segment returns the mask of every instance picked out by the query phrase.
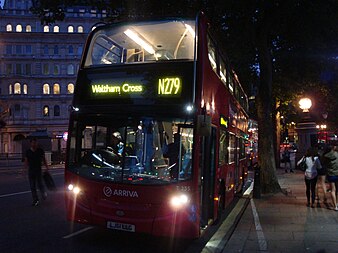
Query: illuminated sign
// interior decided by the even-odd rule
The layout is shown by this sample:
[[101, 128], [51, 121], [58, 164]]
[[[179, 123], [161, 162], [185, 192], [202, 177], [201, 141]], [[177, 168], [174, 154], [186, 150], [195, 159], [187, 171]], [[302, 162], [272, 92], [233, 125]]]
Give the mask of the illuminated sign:
[[227, 118], [223, 117], [225, 116], [220, 116], [220, 125], [223, 126], [227, 128], [228, 126], [228, 122]]
[[102, 80], [98, 83], [97, 81], [91, 84], [91, 94], [96, 95], [115, 95], [119, 96], [128, 95], [138, 95], [143, 96], [144, 94], [149, 95], [152, 89], [159, 97], [180, 97], [182, 90], [182, 79], [178, 77], [165, 77], [163, 78], [159, 78], [152, 84], [146, 83], [148, 82], [142, 83], [146, 80], [135, 79], [127, 81], [128, 82], [122, 81], [112, 80], [110, 81], [106, 80]]
[[158, 79], [158, 95], [163, 96], [177, 96], [181, 94], [182, 84], [181, 79], [177, 77], [169, 77], [165, 78], [162, 78]]
[[105, 84], [92, 84], [91, 89], [92, 87], [92, 93], [95, 94], [120, 94], [118, 95], [125, 94], [138, 94], [143, 92], [143, 86], [141, 85], [134, 85], [126, 83], [125, 83], [121, 85]]

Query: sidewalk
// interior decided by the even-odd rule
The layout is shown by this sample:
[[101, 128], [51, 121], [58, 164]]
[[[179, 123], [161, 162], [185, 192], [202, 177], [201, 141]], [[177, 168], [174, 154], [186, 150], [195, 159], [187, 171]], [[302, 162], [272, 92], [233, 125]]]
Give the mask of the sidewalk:
[[[24, 163], [22, 162], [18, 162], [14, 163], [0, 163], [0, 173], [4, 173], [11, 174], [21, 173], [23, 171], [24, 167]], [[51, 170], [58, 169], [64, 169], [65, 165], [63, 164], [56, 164], [52, 165], [49, 165], [49, 167]], [[45, 168], [44, 164], [42, 167], [43, 168]]]
[[[283, 252], [288, 253], [293, 252], [297, 253], [306, 252], [327, 253], [338, 252], [338, 212], [328, 209], [322, 204], [320, 208], [311, 208], [306, 206], [305, 184], [303, 172], [297, 171], [294, 173], [284, 173], [284, 169], [278, 169], [277, 174], [281, 187], [287, 190], [288, 194], [262, 195], [261, 199], [251, 199], [233, 233], [227, 242], [222, 252], [224, 253], [241, 252], [247, 253], [258, 252], [271, 252], [269, 253]], [[327, 194], [328, 199], [330, 194]]]

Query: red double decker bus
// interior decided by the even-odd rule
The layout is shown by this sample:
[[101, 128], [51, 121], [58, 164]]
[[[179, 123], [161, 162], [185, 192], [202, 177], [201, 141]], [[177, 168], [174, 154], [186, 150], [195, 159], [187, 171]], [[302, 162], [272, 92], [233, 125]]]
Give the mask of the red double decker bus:
[[171, 19], [156, 21], [119, 23], [97, 27], [88, 37], [77, 78], [70, 121], [65, 175], [67, 216], [71, 221], [102, 226], [111, 229], [162, 236], [193, 238], [199, 237], [204, 230], [218, 219], [223, 211], [232, 201], [236, 193], [241, 190], [246, 172], [245, 144], [247, 136], [248, 117], [246, 112], [248, 105], [247, 97], [219, 45], [212, 35], [211, 27], [202, 13], [195, 20], [185, 19]]

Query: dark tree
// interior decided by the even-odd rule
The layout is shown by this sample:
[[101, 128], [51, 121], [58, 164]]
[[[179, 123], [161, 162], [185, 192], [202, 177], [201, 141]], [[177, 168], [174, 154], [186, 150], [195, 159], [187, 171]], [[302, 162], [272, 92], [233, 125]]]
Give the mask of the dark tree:
[[[223, 3], [219, 1], [218, 15], [213, 15], [221, 23], [220, 28], [226, 34], [224, 43], [239, 75], [244, 84], [254, 83], [257, 87], [258, 93], [256, 98], [257, 116], [259, 127], [259, 162], [262, 174], [262, 191], [267, 192], [275, 192], [280, 190], [275, 173], [276, 168], [275, 161], [276, 141], [274, 141], [276, 134], [276, 105], [288, 101], [292, 101], [301, 93], [310, 93], [315, 86], [318, 91], [324, 84], [320, 77], [332, 57], [338, 55], [337, 47], [338, 23], [338, 2], [333, 0], [314, 1], [288, 0], [262, 0], [258, 1], [242, 0], [229, 0]], [[315, 100], [325, 100], [317, 92]]]

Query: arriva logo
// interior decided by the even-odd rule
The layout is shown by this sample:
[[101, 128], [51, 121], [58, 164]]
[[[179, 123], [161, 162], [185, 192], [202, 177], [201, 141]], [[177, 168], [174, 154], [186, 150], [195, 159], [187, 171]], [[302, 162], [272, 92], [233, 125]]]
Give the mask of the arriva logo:
[[113, 196], [127, 197], [138, 198], [138, 193], [135, 191], [123, 190], [119, 190], [115, 189], [113, 193]]
[[112, 189], [110, 187], [106, 186], [103, 188], [103, 192], [105, 196], [110, 197], [112, 196]]

